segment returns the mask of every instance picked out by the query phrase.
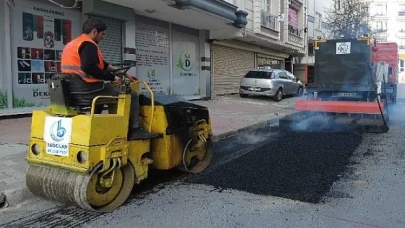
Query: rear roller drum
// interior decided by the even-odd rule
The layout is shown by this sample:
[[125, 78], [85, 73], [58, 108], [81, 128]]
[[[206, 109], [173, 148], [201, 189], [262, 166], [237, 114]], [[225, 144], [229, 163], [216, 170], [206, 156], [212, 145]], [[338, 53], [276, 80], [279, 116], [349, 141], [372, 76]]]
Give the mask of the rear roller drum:
[[[129, 161], [125, 166], [121, 167], [119, 165], [111, 169], [110, 172], [103, 174], [97, 172], [101, 168], [101, 164], [95, 167], [94, 171], [89, 175], [82, 174], [71, 172], [61, 169], [42, 166], [30, 165], [26, 175], [26, 183], [29, 190], [36, 196], [66, 204], [73, 205], [89, 210], [100, 212], [110, 212], [122, 205], [130, 195], [134, 184], [135, 177], [134, 168]], [[120, 164], [120, 162], [115, 162], [112, 164]]]
[[192, 139], [189, 140], [184, 149], [182, 155], [182, 164], [180, 167], [180, 169], [186, 172], [193, 173], [197, 173], [201, 172], [207, 168], [212, 161], [213, 153], [213, 143], [211, 138], [206, 139], [202, 137], [202, 138], [195, 143], [194, 144]]

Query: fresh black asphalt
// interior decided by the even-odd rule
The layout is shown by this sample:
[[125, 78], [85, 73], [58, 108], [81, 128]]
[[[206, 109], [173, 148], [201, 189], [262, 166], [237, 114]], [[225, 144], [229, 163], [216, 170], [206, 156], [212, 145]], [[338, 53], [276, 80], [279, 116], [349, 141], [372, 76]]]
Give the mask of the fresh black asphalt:
[[257, 148], [252, 151], [214, 169], [191, 177], [186, 182], [193, 183], [211, 185], [217, 188], [239, 190], [262, 195], [269, 195], [312, 203], [319, 203], [322, 197], [327, 194], [328, 190], [344, 171], [346, 166], [349, 165], [351, 156], [357, 147], [361, 144], [362, 138], [361, 134], [335, 133], [287, 133], [281, 135], [275, 139], [269, 138], [268, 143]]
[[[324, 134], [320, 133], [278, 133], [278, 127], [269, 127], [255, 130], [222, 140], [214, 145], [214, 156], [211, 166], [205, 171], [199, 174], [189, 175], [175, 169], [168, 171], [160, 171], [152, 170], [148, 178], [139, 185], [135, 185], [133, 193], [125, 204], [137, 203], [138, 199], [159, 191], [164, 185], [177, 180], [187, 183], [196, 183], [210, 185], [224, 189], [235, 189], [257, 194], [277, 196], [297, 200], [316, 203], [326, 194], [334, 181], [338, 180], [338, 175], [343, 173], [350, 161], [350, 157], [362, 140], [361, 134], [333, 133]], [[63, 205], [28, 216], [24, 219], [16, 220], [0, 226], [7, 227], [77, 227], [98, 218], [103, 215], [70, 206]], [[247, 138], [250, 142], [242, 141]], [[260, 139], [256, 144], [255, 139]]]

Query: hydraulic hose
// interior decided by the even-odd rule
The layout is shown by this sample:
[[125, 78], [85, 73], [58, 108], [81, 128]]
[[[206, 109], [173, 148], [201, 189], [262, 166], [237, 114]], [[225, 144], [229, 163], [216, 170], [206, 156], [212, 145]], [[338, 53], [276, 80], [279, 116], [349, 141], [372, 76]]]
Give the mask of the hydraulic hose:
[[[370, 73], [373, 84], [373, 88], [376, 95], [377, 101], [379, 108], [382, 119], [384, 124], [382, 125], [388, 127], [388, 126], [381, 107], [379, 96], [378, 97], [377, 85], [373, 77], [373, 73]], [[377, 74], [377, 67], [375, 67], [375, 77]], [[370, 72], [373, 72], [370, 65], [369, 66]], [[385, 87], [385, 79], [383, 79], [384, 85]], [[387, 115], [388, 113], [388, 106], [387, 108]], [[374, 60], [374, 65], [376, 66], [375, 62]]]

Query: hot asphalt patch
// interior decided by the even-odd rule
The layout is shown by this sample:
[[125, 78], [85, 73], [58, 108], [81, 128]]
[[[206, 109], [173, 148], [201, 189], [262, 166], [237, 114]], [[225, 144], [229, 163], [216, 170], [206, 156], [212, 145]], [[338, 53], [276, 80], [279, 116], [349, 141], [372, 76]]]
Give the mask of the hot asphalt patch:
[[328, 191], [334, 182], [339, 179], [339, 174], [343, 174], [345, 168], [350, 162], [350, 158], [357, 147], [361, 144], [362, 138], [361, 134], [333, 133], [290, 133], [282, 135], [275, 140], [269, 139], [269, 143], [254, 150], [253, 151], [216, 168], [198, 175], [190, 177], [186, 182], [193, 183], [210, 185], [224, 189], [234, 189], [262, 195], [269, 195], [312, 203], [319, 203], [321, 199]]

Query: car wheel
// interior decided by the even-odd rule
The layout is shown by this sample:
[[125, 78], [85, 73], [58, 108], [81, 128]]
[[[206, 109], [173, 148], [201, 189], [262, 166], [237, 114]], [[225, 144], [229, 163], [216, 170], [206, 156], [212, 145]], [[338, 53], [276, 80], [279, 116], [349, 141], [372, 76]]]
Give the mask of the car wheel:
[[249, 96], [246, 94], [240, 94], [240, 97], [245, 98]]
[[277, 100], [277, 102], [282, 100], [283, 96], [283, 92], [282, 88], [279, 88], [274, 97], [273, 98], [276, 102]]
[[301, 97], [302, 96], [304, 91], [303, 89], [304, 88], [300, 86], [298, 90], [296, 95], [299, 97]]

